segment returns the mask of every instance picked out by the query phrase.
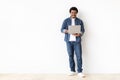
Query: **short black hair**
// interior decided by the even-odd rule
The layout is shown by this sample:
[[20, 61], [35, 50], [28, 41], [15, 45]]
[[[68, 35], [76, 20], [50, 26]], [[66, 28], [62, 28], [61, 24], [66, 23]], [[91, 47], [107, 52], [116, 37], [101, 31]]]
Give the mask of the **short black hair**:
[[72, 10], [75, 10], [78, 14], [78, 9], [75, 7], [71, 7], [69, 11], [71, 13]]

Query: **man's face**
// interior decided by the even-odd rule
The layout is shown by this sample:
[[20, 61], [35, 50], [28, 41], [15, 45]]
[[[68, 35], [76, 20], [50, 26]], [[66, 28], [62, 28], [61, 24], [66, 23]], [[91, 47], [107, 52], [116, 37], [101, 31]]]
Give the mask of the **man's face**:
[[75, 18], [77, 15], [77, 11], [75, 10], [71, 10], [70, 14], [72, 18]]

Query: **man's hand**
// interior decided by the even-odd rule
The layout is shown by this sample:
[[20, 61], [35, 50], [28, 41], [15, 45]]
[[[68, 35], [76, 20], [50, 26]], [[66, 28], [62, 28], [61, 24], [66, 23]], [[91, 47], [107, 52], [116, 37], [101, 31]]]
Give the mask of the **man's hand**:
[[81, 34], [79, 33], [74, 33], [76, 34], [71, 34], [77, 37], [81, 36]]
[[64, 33], [68, 33], [68, 30], [65, 30]]

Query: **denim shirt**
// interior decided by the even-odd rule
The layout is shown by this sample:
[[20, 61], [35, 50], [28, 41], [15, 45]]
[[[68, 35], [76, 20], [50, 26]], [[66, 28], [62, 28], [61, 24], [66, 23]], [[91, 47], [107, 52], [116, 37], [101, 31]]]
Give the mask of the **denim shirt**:
[[[82, 20], [76, 17], [75, 20], [75, 25], [81, 25], [81, 30], [79, 31], [83, 32], [80, 34], [82, 35], [77, 37], [76, 38], [76, 42], [80, 42], [81, 40], [81, 36], [83, 36], [84, 32], [85, 32], [84, 25]], [[64, 33], [64, 30], [68, 30], [68, 26], [70, 26], [72, 22], [72, 20], [69, 16], [69, 18], [67, 18], [64, 20], [61, 28], [61, 32]], [[64, 41], [68, 42], [70, 38], [70, 34], [66, 33], [65, 34]]]

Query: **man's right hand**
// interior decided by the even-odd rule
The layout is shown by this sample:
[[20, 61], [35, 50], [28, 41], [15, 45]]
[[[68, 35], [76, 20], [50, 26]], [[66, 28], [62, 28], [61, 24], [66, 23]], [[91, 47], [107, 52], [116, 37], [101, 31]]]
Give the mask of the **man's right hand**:
[[68, 30], [65, 30], [64, 33], [68, 33]]

